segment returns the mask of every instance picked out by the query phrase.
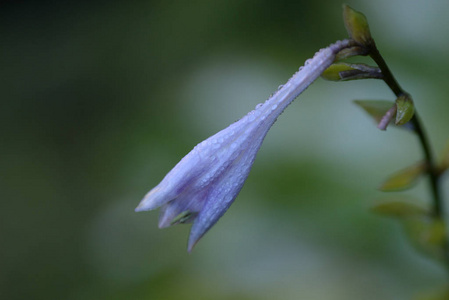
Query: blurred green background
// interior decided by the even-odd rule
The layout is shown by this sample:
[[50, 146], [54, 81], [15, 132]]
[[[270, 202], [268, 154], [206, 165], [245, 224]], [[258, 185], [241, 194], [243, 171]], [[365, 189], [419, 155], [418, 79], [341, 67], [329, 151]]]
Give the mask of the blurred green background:
[[[383, 196], [376, 188], [386, 175], [420, 159], [421, 153], [414, 135], [394, 129], [381, 133], [351, 99], [393, 99], [393, 95], [382, 82], [368, 81], [333, 83], [319, 80], [288, 108], [268, 134], [249, 177], [236, 202], [190, 254], [185, 251], [189, 225], [161, 230], [157, 229], [158, 212], [134, 213], [139, 200], [196, 144], [247, 113], [266, 98], [320, 48], [347, 36], [341, 17], [340, 1], [202, 1], [2, 1], [0, 5], [0, 117], [1, 131], [0, 164], [0, 299], [344, 299], [409, 299], [420, 292], [435, 289], [445, 283], [445, 271], [410, 248], [398, 223], [369, 213], [369, 207]], [[449, 67], [449, 1], [355, 0], [347, 3], [366, 14], [379, 48], [403, 87], [413, 95], [436, 150], [441, 150], [449, 136], [447, 71]], [[423, 205], [429, 200], [425, 182], [410, 191]], [[449, 188], [445, 183], [446, 199]]]

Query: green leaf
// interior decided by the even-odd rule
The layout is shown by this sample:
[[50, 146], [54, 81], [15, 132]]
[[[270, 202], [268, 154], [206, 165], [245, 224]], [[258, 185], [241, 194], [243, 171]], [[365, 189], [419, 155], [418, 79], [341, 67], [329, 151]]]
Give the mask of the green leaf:
[[446, 230], [444, 222], [430, 214], [428, 210], [414, 204], [410, 202], [410, 199], [401, 197], [390, 200], [385, 200], [381, 203], [377, 204], [370, 209], [374, 212], [386, 216], [395, 218], [400, 221], [405, 231], [407, 237], [413, 246], [422, 253], [430, 257], [439, 261], [443, 261], [446, 241]]
[[374, 42], [371, 36], [368, 23], [366, 18], [363, 13], [357, 11], [353, 9], [349, 6], [345, 4], [343, 7], [343, 17], [346, 28], [350, 37], [354, 40], [359, 44], [366, 47], [370, 47]]
[[354, 100], [354, 103], [361, 107], [363, 109], [378, 123], [382, 120], [383, 117], [386, 113], [394, 104], [394, 102], [385, 100]]
[[405, 220], [403, 223], [406, 234], [413, 246], [422, 253], [441, 262], [444, 258], [444, 247], [446, 240], [446, 229], [444, 224], [441, 220], [428, 217], [418, 217]]
[[396, 100], [397, 109], [395, 125], [403, 125], [410, 121], [414, 114], [414, 106], [413, 101], [410, 95], [406, 94], [399, 96]]
[[421, 207], [414, 204], [395, 199], [396, 200], [390, 200], [384, 201], [373, 206], [371, 209], [372, 212], [382, 215], [401, 219], [406, 218], [419, 216], [423, 216], [428, 214], [427, 210]]
[[382, 191], [386, 192], [393, 191], [397, 191], [407, 189], [411, 187], [415, 184], [417, 180], [427, 169], [426, 165], [423, 161], [419, 163], [415, 164], [397, 172], [389, 177], [379, 188]]
[[413, 299], [418, 300], [445, 300], [449, 299], [449, 287], [445, 286], [437, 290], [431, 291], [432, 292], [421, 293], [415, 298]]

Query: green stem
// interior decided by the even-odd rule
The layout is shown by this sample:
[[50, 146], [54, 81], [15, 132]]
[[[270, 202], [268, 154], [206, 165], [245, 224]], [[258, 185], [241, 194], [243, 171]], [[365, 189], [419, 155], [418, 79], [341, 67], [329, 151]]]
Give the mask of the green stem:
[[443, 214], [444, 212], [443, 207], [443, 203], [441, 195], [439, 188], [439, 176], [431, 150], [430, 145], [428, 141], [427, 136], [424, 131], [420, 121], [416, 113], [415, 114], [411, 121], [414, 127], [414, 129], [419, 138], [420, 142], [422, 146], [428, 168], [428, 172], [430, 180], [431, 189], [433, 197], [433, 212], [434, 216], [439, 218], [443, 221]]
[[390, 88], [396, 96], [397, 97], [398, 97], [406, 93], [400, 86], [394, 77], [392, 73], [374, 43], [373, 44], [372, 48], [369, 53], [369, 54], [372, 59], [376, 62], [378, 66], [381, 70], [384, 77], [383, 79], [385, 82]]
[[[439, 179], [439, 175], [437, 171], [429, 142], [420, 120], [415, 112], [411, 122], [413, 124], [414, 130], [418, 137], [425, 156], [426, 163], [428, 167], [428, 171], [433, 199], [433, 213], [437, 218], [443, 219], [443, 203], [438, 183]], [[393, 75], [374, 43], [369, 55], [378, 65], [384, 76], [384, 80], [396, 96], [397, 97], [408, 93], [402, 89]]]
[[[425, 158], [428, 169], [429, 179], [433, 202], [432, 214], [435, 218], [440, 220], [445, 224], [443, 201], [439, 186], [439, 181], [440, 175], [437, 169], [428, 138], [423, 126], [416, 112], [410, 122], [412, 123], [414, 131], [418, 136]], [[383, 79], [397, 97], [408, 93], [401, 88], [374, 43], [370, 47], [369, 56], [375, 61], [385, 77]], [[449, 248], [448, 239], [446, 235], [444, 247], [444, 256], [445, 264], [449, 270]]]

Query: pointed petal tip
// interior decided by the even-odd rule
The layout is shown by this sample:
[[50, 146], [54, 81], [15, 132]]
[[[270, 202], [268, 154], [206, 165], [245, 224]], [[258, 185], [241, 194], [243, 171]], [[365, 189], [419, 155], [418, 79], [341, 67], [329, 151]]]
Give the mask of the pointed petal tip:
[[171, 225], [164, 224], [160, 224], [159, 222], [158, 227], [159, 229], [163, 229], [168, 227]]
[[148, 192], [138, 205], [135, 210], [137, 212], [143, 211], [147, 211], [155, 209], [162, 205], [164, 200], [163, 200], [162, 196], [164, 196], [159, 193], [160, 189], [158, 186]]
[[163, 206], [162, 205], [159, 215], [158, 228], [160, 229], [169, 227], [172, 225], [172, 221], [174, 217], [173, 210], [173, 208], [174, 207], [167, 204]]
[[154, 208], [150, 206], [146, 198], [144, 198], [135, 209], [135, 213], [136, 212], [146, 211], [154, 209]]
[[160, 220], [158, 224], [158, 228], [161, 229], [166, 228], [171, 226], [171, 221], [168, 219], [163, 219], [161, 220]]
[[195, 246], [197, 241], [196, 241], [192, 243], [191, 243], [190, 239], [188, 244], [187, 251], [190, 255], [191, 254], [193, 249]]
[[198, 234], [198, 232], [192, 227], [193, 230], [191, 230], [188, 242], [188, 245], [187, 249], [188, 253], [191, 253], [194, 248], [199, 241], [203, 236], [205, 232]]

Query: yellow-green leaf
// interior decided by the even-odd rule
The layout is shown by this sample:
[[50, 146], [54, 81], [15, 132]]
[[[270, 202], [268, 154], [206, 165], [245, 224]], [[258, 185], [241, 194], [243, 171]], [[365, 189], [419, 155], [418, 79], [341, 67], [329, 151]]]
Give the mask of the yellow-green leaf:
[[448, 300], [449, 298], [449, 287], [445, 286], [437, 290], [431, 291], [430, 292], [420, 293], [416, 298], [415, 296], [414, 300]]
[[391, 191], [397, 191], [407, 189], [413, 186], [421, 175], [425, 172], [427, 168], [425, 162], [420, 162], [397, 172], [389, 177], [380, 187], [379, 189], [386, 192]]
[[386, 216], [397, 218], [406, 218], [419, 216], [423, 216], [428, 214], [427, 210], [421, 207], [414, 204], [395, 199], [396, 200], [392, 200], [384, 201], [373, 206], [371, 209], [374, 212]]
[[354, 100], [354, 103], [361, 107], [366, 112], [378, 123], [380, 122], [385, 114], [394, 104], [394, 102], [385, 100]]
[[407, 235], [412, 244], [417, 250], [430, 257], [440, 261], [444, 258], [444, 251], [446, 239], [446, 229], [444, 224], [441, 220], [428, 217], [423, 217], [419, 218], [413, 218], [405, 220], [403, 224]]

